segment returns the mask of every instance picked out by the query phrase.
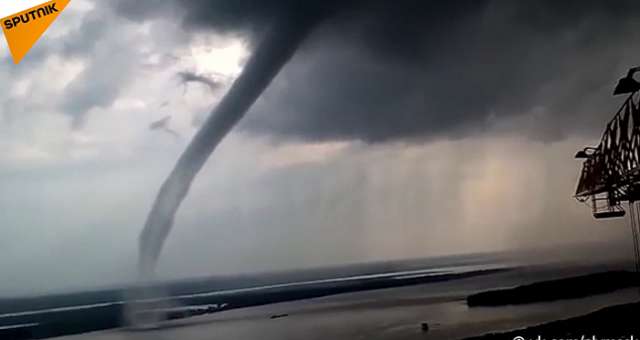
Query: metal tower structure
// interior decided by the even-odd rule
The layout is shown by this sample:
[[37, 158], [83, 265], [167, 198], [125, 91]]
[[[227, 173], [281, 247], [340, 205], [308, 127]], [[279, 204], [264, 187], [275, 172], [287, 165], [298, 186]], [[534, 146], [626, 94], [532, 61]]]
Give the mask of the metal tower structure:
[[584, 160], [575, 195], [576, 199], [591, 204], [593, 215], [596, 219], [624, 217], [626, 212], [624, 207], [625, 203], [629, 214], [630, 226], [632, 232], [635, 258], [636, 262], [636, 271], [640, 271], [640, 121], [640, 82], [636, 81], [633, 76], [636, 72], [640, 71], [640, 67], [636, 67], [629, 70], [628, 74], [620, 80], [614, 91], [614, 95], [627, 95], [626, 99], [611, 121], [607, 125], [599, 144], [594, 147], [586, 147], [576, 153], [575, 158]]

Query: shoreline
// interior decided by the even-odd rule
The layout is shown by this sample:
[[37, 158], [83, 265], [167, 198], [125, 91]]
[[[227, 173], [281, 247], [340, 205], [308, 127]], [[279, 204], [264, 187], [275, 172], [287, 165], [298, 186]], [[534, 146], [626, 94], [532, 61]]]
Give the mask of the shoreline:
[[[468, 296], [466, 300], [469, 308], [499, 308], [503, 306], [524, 305], [554, 301], [569, 300], [610, 293], [615, 291], [639, 286], [639, 274], [635, 272], [623, 271], [610, 271], [541, 282], [504, 289], [498, 289], [481, 292]], [[573, 337], [590, 339], [611, 338], [628, 339], [632, 336], [636, 337], [640, 336], [640, 322], [636, 316], [640, 314], [640, 302], [630, 302], [607, 307], [579, 316], [549, 322], [504, 332], [494, 332], [464, 339], [472, 340], [514, 339], [520, 337], [527, 339], [536, 339], [540, 337], [569, 339]], [[640, 290], [637, 295], [640, 299]]]
[[[319, 340], [331, 339], [340, 340], [366, 339], [377, 340], [445, 340], [464, 339], [484, 334], [495, 334], [577, 317], [611, 306], [628, 303], [637, 299], [637, 289], [629, 289], [583, 298], [549, 302], [498, 307], [485, 307], [469, 308], [465, 301], [467, 288], [492, 282], [501, 285], [510, 282], [509, 277], [522, 276], [517, 272], [507, 272], [500, 274], [429, 284], [359, 292], [231, 310], [187, 319], [164, 322], [144, 329], [134, 329], [124, 328], [66, 337], [60, 340], [144, 340], [160, 338], [169, 339], [258, 339], [265, 340], [296, 339]], [[425, 323], [429, 325], [426, 333], [421, 326]]]
[[[505, 332], [519, 332], [560, 320], [570, 320], [613, 305], [623, 305], [636, 300], [637, 290], [627, 287], [630, 280], [618, 282], [615, 278], [632, 278], [635, 284], [635, 273], [623, 272], [614, 266], [571, 267], [572, 266], [508, 267], [457, 272], [448, 272], [441, 268], [401, 270], [393, 272], [308, 280], [290, 283], [275, 283], [262, 286], [175, 295], [164, 303], [146, 305], [142, 310], [151, 310], [149, 320], [153, 320], [154, 311], [162, 310], [167, 320], [137, 331], [123, 326], [122, 317], [125, 304], [121, 301], [87, 306], [64, 307], [57, 311], [31, 311], [14, 313], [14, 318], [0, 318], [0, 338], [23, 339], [37, 339], [78, 334], [78, 339], [118, 339], [118, 334], [135, 333], [134, 337], [161, 336], [165, 333], [176, 338], [183, 338], [180, 332], [201, 332], [205, 334], [221, 327], [229, 334], [229, 338], [256, 338], [265, 332], [273, 334], [263, 340], [279, 339], [291, 332], [314, 340], [323, 334], [311, 334], [320, 322], [332, 332], [335, 339], [352, 339], [342, 334], [358, 334], [374, 339], [422, 339], [425, 335], [420, 325], [428, 322], [428, 338], [433, 339], [464, 339], [472, 337], [491, 339]], [[493, 296], [497, 300], [485, 305], [466, 303], [473, 296]], [[589, 295], [569, 288], [587, 286]], [[601, 286], [591, 287], [589, 283], [604, 282], [607, 277], [612, 280]]]
[[[374, 275], [370, 277], [357, 276], [353, 279], [319, 280], [299, 283], [272, 285], [268, 286], [206, 293], [197, 293], [168, 298], [161, 302], [170, 302], [179, 307], [166, 315], [169, 320], [183, 319], [235, 309], [317, 298], [342, 294], [451, 281], [509, 271], [509, 267], [496, 269], [483, 269], [457, 273], [437, 271], [420, 275], [407, 275], [406, 271], [399, 272], [395, 275]], [[15, 340], [28, 339], [40, 339], [112, 329], [124, 326], [123, 314], [125, 310], [125, 304], [122, 300], [115, 302], [106, 302], [84, 306], [64, 307], [52, 310], [30, 311], [17, 312], [0, 318], [0, 327], [8, 327], [12, 325], [31, 325], [27, 327], [0, 329], [0, 338], [10, 338]]]
[[581, 298], [599, 294], [603, 294], [626, 288], [634, 287], [638, 287], [640, 282], [640, 274], [634, 272], [624, 271], [609, 271], [578, 276], [532, 283], [511, 288], [490, 290], [472, 294], [467, 297], [467, 304], [471, 307], [483, 307], [513, 305], [552, 301]]

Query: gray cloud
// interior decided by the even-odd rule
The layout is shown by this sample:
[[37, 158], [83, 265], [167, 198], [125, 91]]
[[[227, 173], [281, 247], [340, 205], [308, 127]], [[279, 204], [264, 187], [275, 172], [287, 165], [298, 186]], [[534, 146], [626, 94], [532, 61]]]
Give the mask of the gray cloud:
[[[609, 95], [617, 76], [635, 63], [638, 50], [630, 44], [639, 38], [637, 16], [639, 10], [633, 1], [610, 3], [592, 1], [542, 2], [478, 1], [433, 2], [403, 0], [399, 1], [366, 1], [337, 15], [315, 34], [278, 78], [242, 124], [244, 130], [267, 135], [310, 140], [355, 139], [373, 142], [400, 139], [456, 138], [490, 130], [496, 123], [529, 115], [535, 122], [520, 127], [536, 139], [555, 140], [574, 134], [597, 134], [616, 104]], [[253, 36], [278, 14], [291, 8], [292, 1], [275, 0], [256, 3], [248, 1], [176, 1], [160, 6], [154, 1], [121, 2], [117, 9], [131, 17], [162, 15], [162, 7], [182, 8], [185, 27], [196, 30], [207, 28]]]
[[[74, 128], [81, 127], [84, 123], [87, 115], [90, 110], [97, 107], [107, 107], [113, 103], [118, 97], [126, 75], [121, 68], [115, 70], [99, 67], [108, 61], [111, 62], [115, 61], [104, 54], [101, 58], [97, 58], [91, 61], [90, 65], [68, 85], [65, 91], [65, 96], [61, 108], [62, 112], [70, 116], [72, 120], [72, 124]], [[115, 67], [126, 67], [124, 60], [119, 60], [120, 64]]]
[[[71, 33], [64, 41], [61, 53], [68, 56], [81, 55], [88, 57], [83, 71], [74, 78], [64, 90], [65, 96], [60, 105], [60, 110], [65, 114], [71, 117], [73, 127], [77, 128], [83, 125], [90, 110], [94, 108], [102, 108], [109, 107], [120, 95], [122, 90], [129, 82], [133, 68], [137, 67], [136, 60], [140, 59], [139, 51], [126, 47], [131, 41], [131, 37], [122, 38], [124, 27], [105, 32], [104, 27], [111, 25], [116, 18], [107, 11], [95, 11], [86, 17], [77, 31]], [[101, 17], [95, 17], [100, 13]]]

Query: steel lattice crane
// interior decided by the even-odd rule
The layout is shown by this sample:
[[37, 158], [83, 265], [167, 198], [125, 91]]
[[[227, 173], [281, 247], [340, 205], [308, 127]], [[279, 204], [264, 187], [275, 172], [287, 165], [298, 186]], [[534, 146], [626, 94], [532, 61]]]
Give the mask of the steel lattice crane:
[[640, 83], [634, 79], [634, 74], [640, 70], [640, 66], [629, 70], [628, 74], [620, 80], [614, 91], [614, 95], [627, 95], [626, 99], [614, 117], [607, 125], [600, 142], [596, 147], [586, 147], [575, 155], [575, 159], [584, 159], [583, 166], [575, 194], [576, 200], [591, 204], [593, 215], [596, 219], [625, 217], [625, 209], [623, 205], [627, 204], [633, 239], [636, 271], [640, 271], [640, 136]]

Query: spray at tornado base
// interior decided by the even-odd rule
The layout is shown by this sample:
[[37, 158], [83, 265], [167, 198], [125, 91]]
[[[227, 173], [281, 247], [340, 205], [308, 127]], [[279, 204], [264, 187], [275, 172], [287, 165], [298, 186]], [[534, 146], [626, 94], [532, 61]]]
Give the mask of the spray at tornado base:
[[160, 189], [139, 238], [139, 271], [140, 279], [148, 283], [153, 279], [158, 258], [164, 243], [173, 225], [175, 215], [181, 203], [186, 196], [194, 179], [212, 153], [221, 141], [245, 114], [295, 52], [303, 41], [324, 16], [316, 11], [306, 10], [304, 11], [292, 11], [286, 16], [277, 21], [267, 33], [246, 64], [244, 70], [218, 105], [212, 112], [181, 156], [174, 168]]

